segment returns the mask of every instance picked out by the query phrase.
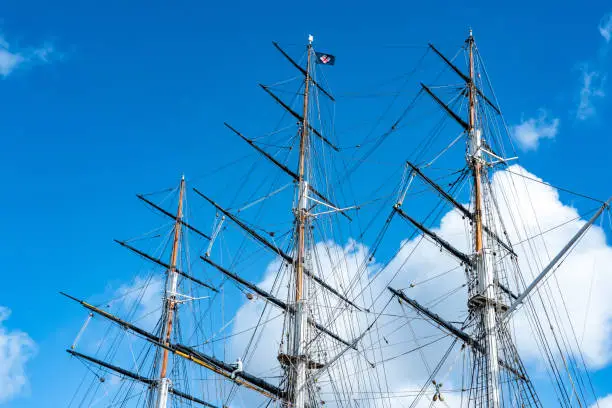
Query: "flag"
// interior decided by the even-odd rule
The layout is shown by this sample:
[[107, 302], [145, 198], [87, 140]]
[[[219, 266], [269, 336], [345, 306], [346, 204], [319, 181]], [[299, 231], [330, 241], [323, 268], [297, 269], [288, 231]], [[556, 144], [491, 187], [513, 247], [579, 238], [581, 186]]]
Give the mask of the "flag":
[[316, 58], [316, 62], [317, 64], [330, 65], [334, 65], [335, 63], [335, 56], [328, 54], [319, 52], [315, 52]]

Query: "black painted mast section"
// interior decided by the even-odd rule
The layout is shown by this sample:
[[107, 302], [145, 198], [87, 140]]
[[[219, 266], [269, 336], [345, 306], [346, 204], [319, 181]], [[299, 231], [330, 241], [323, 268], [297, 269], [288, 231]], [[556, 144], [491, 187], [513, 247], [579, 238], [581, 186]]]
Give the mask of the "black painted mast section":
[[[296, 62], [281, 48], [277, 42], [273, 42], [273, 44], [278, 51], [296, 68], [304, 75], [307, 76], [307, 71]], [[310, 82], [314, 85], [330, 99], [330, 100], [335, 102], [335, 98], [320, 85], [309, 75]]]
[[445, 240], [408, 215], [398, 206], [400, 205], [395, 205], [393, 208], [400, 216], [414, 225], [418, 229], [431, 238], [459, 260], [465, 264], [473, 267], [472, 261], [469, 256], [458, 250]]
[[[65, 350], [70, 354], [76, 357], [81, 358], [115, 372], [123, 376], [143, 383], [152, 386], [156, 384], [158, 380], [151, 379], [130, 371], [95, 358], [75, 351], [70, 349]], [[212, 408], [216, 408], [218, 407], [200, 399], [170, 387], [168, 392], [187, 400]]]
[[[205, 199], [222, 213], [233, 221], [255, 239], [261, 243], [266, 247], [283, 258], [287, 262], [294, 265], [294, 258], [270, 242], [265, 238], [247, 225], [233, 214], [228, 211], [202, 193], [194, 188], [194, 191], [199, 195]], [[304, 273], [324, 288], [348, 304], [359, 310], [363, 309], [357, 305], [310, 271], [304, 268]]]
[[[146, 203], [163, 214], [173, 219], [173, 220], [177, 220], [176, 215], [169, 212], [157, 205], [140, 194], [136, 194], [138, 198]], [[181, 219], [177, 221], [187, 228], [204, 238], [210, 239], [210, 237], [196, 228], [187, 223]]]
[[[429, 46], [436, 54], [442, 58], [445, 63], [465, 81], [468, 85], [473, 81], [466, 75], [456, 66], [438, 50], [430, 42]], [[501, 112], [497, 106], [485, 96], [483, 92], [478, 88], [474, 84], [474, 88], [479, 96], [483, 98], [500, 116]]]
[[[153, 262], [168, 269], [170, 268], [170, 265], [158, 258], [156, 258], [130, 245], [123, 241], [115, 240], [114, 241], [122, 246], [143, 257], [148, 260]], [[218, 293], [218, 289], [176, 268], [175, 269], [176, 273], [192, 281], [213, 291]]]
[[[262, 84], [259, 84], [261, 88], [265, 91], [278, 103], [294, 117], [301, 122], [303, 122], [303, 118], [300, 114], [295, 111], [268, 89], [268, 87]], [[328, 139], [324, 136], [317, 130], [308, 123], [308, 129], [310, 130], [324, 142], [330, 146], [330, 147], [336, 151], [339, 151], [338, 147], [337, 147]]]
[[463, 129], [467, 131], [469, 129], [469, 125], [449, 107], [431, 91], [431, 89], [422, 83], [421, 84], [422, 88], [442, 107], [445, 111], [463, 127]]
[[[396, 296], [407, 303], [419, 313], [423, 315], [445, 329], [450, 333], [480, 353], [485, 353], [485, 349], [481, 344], [466, 333], [423, 306], [416, 301], [407, 297], [401, 290], [397, 290], [389, 287], [387, 288]], [[500, 365], [508, 370], [521, 379], [528, 382], [529, 381], [526, 376], [507, 363], [500, 359], [499, 360]]]
[[[260, 296], [265, 300], [280, 308], [294, 314], [294, 308], [266, 291], [236, 274], [219, 265], [213, 261], [206, 257], [200, 256], [202, 260], [214, 267], [219, 271], [236, 282], [246, 287]], [[357, 349], [354, 344], [343, 339], [309, 317], [307, 318], [309, 324], [310, 324], [321, 332], [329, 336], [337, 341], [355, 349]]]
[[[227, 127], [261, 154], [282, 170], [291, 177], [294, 181], [298, 182], [298, 175], [288, 167], [281, 163], [270, 154], [263, 149], [258, 146], [250, 139], [245, 136], [226, 122], [223, 123]], [[339, 207], [336, 205], [319, 192], [310, 184], [308, 184], [308, 190], [314, 194], [318, 197], [325, 203], [336, 208]], [[350, 220], [352, 220], [346, 213], [345, 211], [340, 210], [340, 212]]]
[[[428, 177], [416, 166], [407, 160], [407, 163], [415, 172], [418, 175], [431, 186], [444, 198], [454, 206], [465, 216], [474, 221], [474, 214], [470, 211], [467, 208], [457, 201], [439, 185]], [[516, 257], [518, 256], [510, 245], [506, 243], [493, 231], [485, 225], [482, 225], [486, 233], [494, 239], [511, 254]]]
[[[200, 352], [194, 349], [180, 344], [164, 343], [160, 341], [159, 337], [120, 318], [88, 303], [65, 293], [61, 292], [59, 293], [75, 301], [95, 313], [117, 324], [127, 330], [129, 330], [141, 336], [146, 340], [157, 346], [168, 350], [180, 356], [227, 378], [231, 378], [231, 374], [234, 370], [233, 366], [218, 359]], [[271, 398], [285, 398], [285, 394], [281, 389], [276, 386], [271, 384], [260, 378], [243, 371], [236, 374], [235, 382], [261, 393]]]

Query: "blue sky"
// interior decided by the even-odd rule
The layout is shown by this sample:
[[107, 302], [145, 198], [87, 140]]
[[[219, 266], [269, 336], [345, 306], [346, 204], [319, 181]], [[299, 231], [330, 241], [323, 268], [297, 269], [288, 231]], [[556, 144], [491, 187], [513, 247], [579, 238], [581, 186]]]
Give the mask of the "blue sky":
[[[18, 408], [39, 406], [39, 396], [49, 395], [59, 407], [66, 398], [51, 391], [71, 384], [49, 377], [50, 370], [61, 373], [69, 370], [64, 348], [71, 343], [83, 317], [56, 293], [67, 288], [82, 296], [98, 293], [110, 284], [125, 281], [125, 254], [116, 248], [111, 238], [132, 236], [149, 228], [133, 193], [159, 190], [176, 184], [181, 174], [200, 182], [210, 170], [230, 161], [232, 152], [247, 150], [222, 127], [225, 119], [242, 129], [264, 130], [277, 110], [257, 86], [258, 82], [270, 83], [290, 75], [286, 65], [269, 44], [276, 39], [296, 56], [309, 33], [315, 34], [316, 44], [337, 56], [337, 64], [327, 77], [336, 93], [347, 93], [409, 70], [418, 54], [414, 50], [388, 46], [435, 42], [442, 50], [455, 51], [472, 26], [509, 125], [523, 125], [524, 137], [541, 136], [540, 144], [522, 151], [521, 164], [548, 182], [604, 198], [612, 193], [610, 154], [610, 90], [605, 79], [611, 67], [605, 18], [612, 9], [608, 2], [517, 1], [504, 5], [488, 1], [475, 1], [467, 4], [443, 2], [385, 2], [344, 4], [312, 1], [305, 4], [282, 2], [226, 2], [62, 1], [51, 2], [22, 0], [4, 3], [0, 17], [0, 90], [2, 102], [0, 165], [3, 195], [0, 214], [4, 239], [0, 248], [3, 270], [0, 304], [13, 312], [2, 324], [6, 333], [26, 332], [36, 345], [36, 356], [28, 360], [25, 373], [29, 383], [5, 405]], [[367, 103], [350, 112], [338, 107], [339, 128], [352, 117], [374, 117]], [[602, 395], [612, 393], [611, 368], [593, 374]], [[208, 191], [224, 191], [224, 179], [205, 178]], [[343, 134], [340, 141], [350, 145], [351, 134]]]

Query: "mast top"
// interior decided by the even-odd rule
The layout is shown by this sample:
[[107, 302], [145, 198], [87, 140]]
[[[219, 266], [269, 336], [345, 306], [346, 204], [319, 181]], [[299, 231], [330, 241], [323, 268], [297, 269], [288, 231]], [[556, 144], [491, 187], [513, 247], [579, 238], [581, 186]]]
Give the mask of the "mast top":
[[308, 37], [309, 45], [311, 45], [313, 43], [314, 39], [313, 35], [311, 34], [309, 34]]

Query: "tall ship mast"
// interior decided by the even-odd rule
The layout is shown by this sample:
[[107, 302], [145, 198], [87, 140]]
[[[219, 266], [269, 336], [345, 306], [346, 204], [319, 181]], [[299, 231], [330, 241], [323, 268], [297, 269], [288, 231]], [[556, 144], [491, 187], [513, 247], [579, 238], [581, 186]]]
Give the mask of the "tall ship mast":
[[[465, 55], [466, 72], [430, 43], [419, 63], [429, 56], [444, 70], [435, 69], [435, 82], [451, 75], [453, 84], [420, 85], [416, 95], [380, 135], [354, 147], [362, 150], [347, 160], [349, 149], [337, 143], [334, 120], [335, 100], [324, 74], [336, 56], [315, 50], [313, 36], [309, 36], [302, 59], [295, 59], [276, 42], [272, 45], [297, 72], [297, 77], [261, 87], [282, 110], [283, 116], [274, 130], [252, 138], [225, 122], [228, 131], [242, 142], [250, 155], [210, 173], [216, 177], [224, 168], [237, 191], [218, 199], [199, 186], [190, 189], [184, 176], [175, 188], [137, 197], [165, 222], [161, 227], [131, 240], [115, 241], [143, 261], [144, 269], [131, 284], [87, 301], [63, 292], [86, 309], [85, 320], [67, 353], [84, 364], [87, 374], [68, 407], [290, 407], [294, 408], [345, 407], [588, 407], [597, 397], [569, 315], [559, 288], [552, 285], [557, 271], [611, 203], [602, 200], [570, 238], [545, 260], [535, 256], [547, 233], [530, 230], [520, 186], [530, 179], [508, 154], [509, 133], [471, 31], [458, 55]], [[390, 135], [401, 132], [405, 123], [411, 134], [425, 135], [414, 151], [397, 153], [405, 156], [401, 180], [388, 177], [370, 187], [363, 182], [366, 164], [382, 154], [382, 162], [396, 156], [381, 152]], [[538, 370], [522, 360], [517, 332], [530, 332], [544, 362]], [[532, 381], [533, 371], [547, 375], [546, 400], [538, 390], [543, 380]], [[444, 225], [455, 224], [456, 236], [445, 237]], [[188, 194], [197, 199], [197, 214], [187, 204]], [[429, 131], [429, 116], [438, 118]], [[213, 221], [210, 231], [200, 226]]]

